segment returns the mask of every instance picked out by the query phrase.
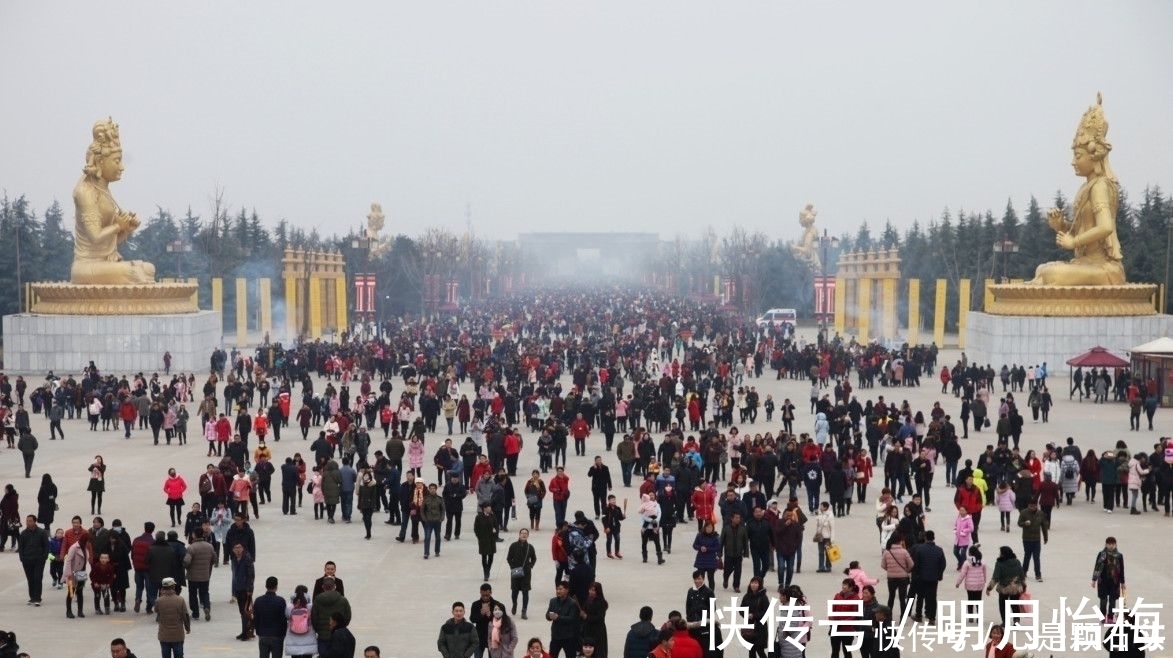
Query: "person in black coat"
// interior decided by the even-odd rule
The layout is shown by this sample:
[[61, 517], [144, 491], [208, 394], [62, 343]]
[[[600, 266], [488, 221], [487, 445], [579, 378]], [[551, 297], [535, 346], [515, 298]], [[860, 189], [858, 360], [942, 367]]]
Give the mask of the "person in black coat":
[[659, 642], [659, 630], [652, 622], [654, 611], [650, 606], [643, 606], [639, 612], [639, 621], [631, 626], [626, 636], [623, 651], [623, 658], [646, 658]]
[[328, 653], [322, 654], [321, 658], [354, 658], [356, 647], [356, 639], [349, 630], [346, 616], [341, 612], [335, 611], [331, 616], [329, 621], [332, 632], [330, 637]]
[[37, 497], [38, 505], [37, 522], [45, 525], [45, 530], [48, 532], [54, 520], [57, 508], [56, 499], [58, 494], [58, 490], [52, 479], [50, 474], [46, 473], [42, 477], [42, 482]]
[[280, 470], [281, 474], [282, 509], [283, 515], [297, 515], [297, 495], [300, 482], [299, 468], [291, 457], [287, 457], [282, 465]]
[[923, 620], [922, 611], [927, 611], [929, 625], [934, 625], [936, 621], [938, 586], [946, 569], [947, 561], [943, 549], [935, 544], [935, 532], [927, 529], [924, 536], [926, 541], [917, 545], [910, 551], [914, 564], [911, 574], [911, 595], [915, 597], [916, 605], [914, 620], [919, 623]]

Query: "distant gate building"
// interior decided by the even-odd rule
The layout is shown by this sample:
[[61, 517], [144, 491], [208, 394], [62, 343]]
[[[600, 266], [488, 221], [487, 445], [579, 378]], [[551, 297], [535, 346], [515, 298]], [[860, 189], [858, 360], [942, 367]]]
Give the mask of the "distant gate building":
[[519, 234], [519, 246], [528, 270], [532, 272], [542, 272], [554, 277], [583, 276], [634, 278], [640, 276], [657, 256], [660, 241], [658, 233], [630, 232], [534, 232]]

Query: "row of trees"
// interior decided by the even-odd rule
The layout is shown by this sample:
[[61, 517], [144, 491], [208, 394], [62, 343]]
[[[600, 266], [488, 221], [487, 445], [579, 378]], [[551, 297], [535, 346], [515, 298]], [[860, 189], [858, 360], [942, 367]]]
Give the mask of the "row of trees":
[[[523, 273], [528, 284], [558, 283], [542, 272], [529, 272], [516, 242], [493, 242], [468, 234], [461, 236], [440, 228], [427, 228], [414, 237], [403, 234], [387, 237], [372, 250], [357, 230], [326, 236], [289, 225], [288, 221], [264, 222], [255, 210], [230, 209], [217, 192], [206, 218], [188, 209], [180, 215], [159, 207], [122, 248], [124, 258], [155, 262], [158, 277], [196, 277], [205, 282], [212, 277], [279, 278], [286, 247], [337, 250], [345, 255], [349, 274], [364, 271], [378, 274], [380, 314], [427, 312], [439, 292], [428, 282], [457, 280], [465, 300], [501, 290], [507, 278], [519, 286]], [[829, 249], [828, 272], [833, 275], [838, 254], [849, 250], [897, 248], [902, 256], [902, 277], [929, 281], [940, 278], [950, 281], [949, 307], [957, 309], [957, 281], [968, 278], [974, 282], [970, 308], [980, 308], [985, 278], [1030, 278], [1038, 263], [1070, 257], [1056, 246], [1042, 205], [1032, 196], [1022, 217], [1009, 201], [999, 217], [990, 211], [947, 210], [926, 225], [914, 220], [902, 233], [889, 220], [876, 235], [866, 220], [855, 233], [840, 235], [837, 248]], [[791, 253], [792, 240], [774, 240], [733, 225], [720, 231], [710, 228], [699, 236], [678, 236], [621, 275], [645, 284], [654, 275], [673, 282], [678, 294], [712, 292], [713, 276], [732, 277], [740, 282], [735, 302], [748, 314], [770, 307], [792, 307], [809, 316], [813, 311], [813, 273]], [[68, 279], [72, 248], [72, 219], [56, 201], [39, 214], [22, 195], [13, 199], [0, 197], [0, 314], [19, 312], [23, 303], [21, 283]], [[1173, 200], [1157, 187], [1146, 187], [1137, 204], [1122, 192], [1116, 219], [1129, 281], [1165, 283], [1169, 275], [1169, 242], [1173, 232]], [[933, 320], [932, 295], [922, 295], [921, 317], [928, 327]], [[1004, 242], [1016, 244], [1017, 253], [997, 253], [993, 245]], [[1060, 193], [1050, 205], [1066, 209], [1068, 202]], [[202, 285], [202, 306], [207, 307], [210, 286]]]
[[[971, 299], [965, 301], [971, 309], [980, 309], [985, 279], [1032, 279], [1036, 266], [1047, 261], [1068, 259], [1072, 255], [1056, 245], [1053, 231], [1046, 224], [1046, 209], [1032, 196], [1022, 217], [1010, 201], [999, 217], [989, 210], [981, 212], [943, 210], [941, 216], [925, 224], [915, 220], [902, 234], [889, 220], [877, 234], [865, 220], [856, 233], [840, 235], [837, 248], [829, 249], [828, 273], [833, 275], [839, 254], [850, 250], [897, 249], [901, 257], [902, 291], [911, 277], [927, 282], [943, 278], [949, 282], [948, 307], [958, 309], [958, 281], [971, 279]], [[719, 240], [712, 233], [689, 252], [688, 267], [739, 279], [743, 273], [758, 284], [742, 292], [741, 305], [749, 309], [792, 307], [809, 314], [813, 312], [813, 272], [790, 253], [791, 241], [768, 241], [763, 235], [749, 235], [735, 227]], [[1124, 254], [1128, 281], [1170, 284], [1170, 242], [1173, 238], [1173, 199], [1155, 186], [1145, 188], [1138, 203], [1133, 203], [1122, 190], [1117, 211], [1117, 230]], [[927, 327], [933, 326], [933, 295], [921, 293], [921, 318]], [[1070, 211], [1068, 201], [1060, 192], [1048, 206]], [[955, 328], [955, 311], [947, 319], [947, 327]], [[717, 245], [706, 259], [700, 251]], [[907, 300], [902, 300], [901, 317], [905, 317]]]

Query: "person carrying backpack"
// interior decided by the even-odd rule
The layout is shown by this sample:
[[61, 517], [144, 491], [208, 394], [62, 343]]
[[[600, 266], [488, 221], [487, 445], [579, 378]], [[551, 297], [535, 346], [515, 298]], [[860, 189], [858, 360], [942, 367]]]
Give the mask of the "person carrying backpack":
[[318, 651], [317, 637], [311, 623], [311, 615], [312, 605], [308, 597], [308, 588], [304, 585], [298, 585], [287, 607], [286, 615], [289, 621], [288, 629], [285, 637], [284, 654], [296, 658], [308, 658]]

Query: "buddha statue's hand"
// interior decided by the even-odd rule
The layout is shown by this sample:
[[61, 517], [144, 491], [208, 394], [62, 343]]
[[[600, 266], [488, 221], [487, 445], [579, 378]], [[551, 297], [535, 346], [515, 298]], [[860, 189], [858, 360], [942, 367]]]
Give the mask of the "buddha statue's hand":
[[118, 223], [122, 232], [127, 233], [133, 232], [135, 230], [140, 226], [140, 222], [135, 213], [129, 212], [123, 212], [118, 215]]
[[1056, 208], [1051, 208], [1047, 214], [1047, 221], [1049, 226], [1056, 232], [1062, 232], [1066, 230], [1066, 216], [1063, 210]]
[[1056, 244], [1061, 248], [1067, 250], [1074, 250], [1075, 246], [1075, 238], [1070, 233], [1064, 232], [1059, 232], [1056, 236]]

